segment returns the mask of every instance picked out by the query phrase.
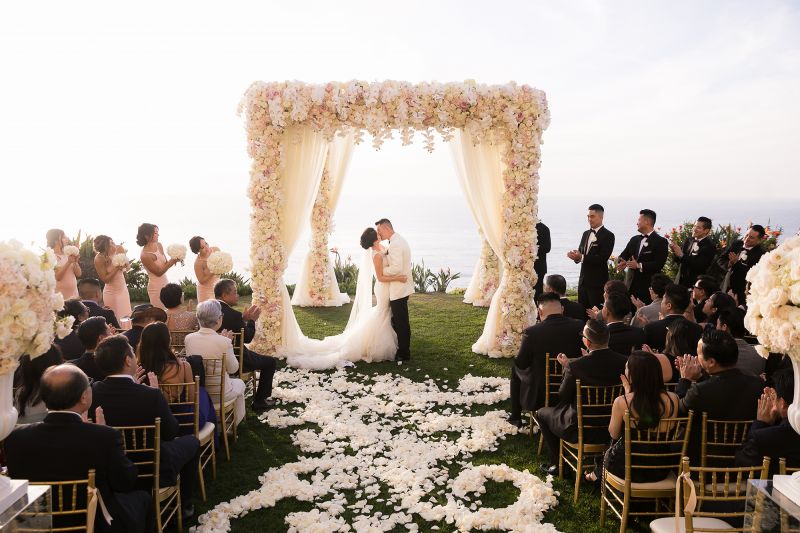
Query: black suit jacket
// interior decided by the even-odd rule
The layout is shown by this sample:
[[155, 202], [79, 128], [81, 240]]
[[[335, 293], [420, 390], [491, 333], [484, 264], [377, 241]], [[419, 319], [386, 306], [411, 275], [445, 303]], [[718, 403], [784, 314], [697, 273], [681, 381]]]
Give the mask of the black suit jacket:
[[85, 353], [85, 349], [77, 334], [77, 330], [73, 329], [70, 334], [63, 338], [64, 339], [55, 338], [54, 343], [58, 345], [62, 352], [62, 356], [65, 361], [69, 361], [78, 358]]
[[105, 318], [107, 323], [120, 330], [120, 325], [113, 310], [104, 308], [92, 300], [83, 300], [82, 303], [88, 307], [90, 317], [100, 316]]
[[552, 356], [563, 353], [572, 358], [580, 355], [580, 343], [584, 322], [566, 317], [562, 315], [551, 315], [544, 320], [525, 330], [519, 352], [514, 361], [515, 365], [514, 370], [520, 378], [521, 383], [520, 394], [522, 406], [530, 410], [534, 410], [544, 405], [544, 386], [546, 377], [544, 373], [545, 359], [548, 353]]
[[692, 355], [696, 355], [696, 345], [702, 335], [702, 327], [696, 323], [688, 321], [681, 315], [670, 315], [660, 320], [647, 324], [644, 329], [646, 342], [651, 348], [657, 351], [663, 350], [665, 346], [667, 333], [667, 328], [677, 321], [684, 321], [691, 332], [691, 336], [689, 340], [689, 345]]
[[538, 253], [534, 265], [534, 269], [540, 281], [547, 273], [547, 255], [551, 250], [551, 238], [549, 228], [542, 222], [536, 224]]
[[102, 406], [107, 426], [127, 426], [152, 425], [156, 417], [161, 417], [161, 441], [168, 441], [178, 436], [178, 423], [170, 409], [164, 396], [159, 389], [152, 388], [135, 382], [125, 377], [108, 377], [93, 385], [93, 403], [89, 413], [93, 418], [96, 407]]
[[[121, 493], [135, 490], [137, 469], [124, 453], [120, 433], [107, 426], [85, 423], [77, 415], [64, 412], [54, 412], [47, 415], [43, 422], [18, 427], [5, 439], [5, 454], [10, 477], [35, 481], [61, 481], [86, 478], [89, 469], [95, 469], [95, 482], [113, 518], [112, 525], [126, 525], [126, 517], [114, 496], [114, 492]], [[101, 527], [106, 526], [99, 512], [95, 524]], [[85, 493], [80, 502], [85, 505]]]
[[635, 259], [640, 263], [640, 268], [633, 271], [629, 292], [646, 303], [650, 302], [649, 288], [652, 275], [663, 270], [668, 254], [668, 241], [654, 231], [647, 237], [647, 245], [642, 247], [640, 252], [640, 245], [644, 237], [642, 234], [632, 237], [618, 258], [626, 260]]
[[251, 342], [255, 334], [255, 323], [251, 320], [245, 321], [243, 318], [243, 314], [230, 306], [226, 303], [220, 300], [221, 308], [222, 306], [223, 318], [222, 325], [218, 331], [225, 330], [229, 330], [236, 333], [244, 329], [244, 339], [245, 343]]
[[739, 260], [729, 269], [728, 253], [732, 252], [738, 254], [744, 249], [744, 244], [742, 240], [737, 240], [725, 250], [719, 260], [719, 266], [726, 272], [730, 269], [730, 289], [736, 293], [739, 299], [739, 303], [745, 303], [746, 276], [749, 269], [756, 265], [764, 253], [764, 249], [759, 245], [747, 251], [747, 256], [744, 261]]
[[144, 328], [138, 325], [135, 325], [131, 327], [131, 329], [127, 330], [122, 333], [128, 340], [130, 345], [136, 350], [138, 344], [141, 336], [141, 334]]
[[699, 276], [706, 274], [714, 260], [716, 252], [716, 247], [707, 236], [698, 242], [698, 250], [695, 252], [692, 251], [695, 241], [692, 237], [686, 239], [682, 246], [682, 257], [674, 256], [675, 261], [679, 264], [679, 274], [675, 282], [687, 288], [691, 288]]
[[609, 344], [609, 348], [615, 352], [626, 356], [630, 355], [631, 351], [635, 349], [640, 349], [645, 342], [645, 334], [644, 329], [627, 325], [622, 322], [617, 322], [608, 325], [610, 335]]
[[67, 362], [78, 367], [91, 379], [96, 382], [105, 379], [105, 373], [99, 369], [94, 358], [93, 352], [85, 352], [82, 356], [77, 359], [72, 360]]
[[564, 316], [578, 320], [579, 320], [585, 323], [588, 318], [586, 311], [580, 303], [573, 301], [566, 297], [562, 297], [561, 301], [564, 308]]
[[800, 464], [800, 436], [790, 425], [788, 419], [783, 419], [773, 426], [755, 419], [752, 424], [746, 440], [736, 454], [736, 466], [754, 466], [761, 465], [764, 456], [770, 457], [770, 477], [779, 473], [779, 458], [786, 458], [787, 466], [797, 468]]
[[587, 230], [583, 233], [579, 246], [578, 251], [583, 254], [579, 278], [579, 286], [594, 287], [602, 287], [608, 280], [608, 260], [612, 253], [615, 241], [615, 235], [603, 226], [596, 233], [596, 241], [589, 246], [588, 243], [591, 230]]

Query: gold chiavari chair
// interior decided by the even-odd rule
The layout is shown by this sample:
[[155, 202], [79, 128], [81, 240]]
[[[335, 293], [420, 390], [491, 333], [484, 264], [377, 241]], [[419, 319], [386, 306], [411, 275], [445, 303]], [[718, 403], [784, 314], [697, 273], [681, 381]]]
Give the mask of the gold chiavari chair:
[[[97, 505], [97, 495], [95, 485], [95, 469], [89, 469], [87, 479], [60, 481], [38, 481], [29, 483], [33, 485], [50, 485], [52, 528], [43, 529], [18, 527], [16, 531], [29, 533], [38, 532], [59, 532], [80, 531], [93, 532]], [[102, 513], [98, 519], [103, 520]]]
[[156, 418], [154, 425], [134, 426], [118, 426], [114, 428], [121, 432], [125, 453], [138, 468], [138, 478], [152, 484], [152, 493], [155, 509], [157, 531], [161, 531], [175, 517], [178, 531], [182, 531], [182, 524], [180, 482], [179, 475], [174, 486], [162, 487], [160, 483], [160, 468], [161, 460], [160, 443], [160, 418]]
[[[780, 511], [780, 529], [781, 533], [795, 533], [800, 531], [800, 527], [797, 526], [797, 520], [791, 520], [787, 512], [782, 508]], [[778, 475], [790, 475], [796, 472], [800, 471], [800, 467], [788, 467], [786, 458], [780, 457], [779, 462]]]
[[245, 384], [245, 397], [249, 397], [255, 393], [256, 383], [256, 371], [250, 371], [248, 372], [244, 371], [244, 354], [245, 350], [244, 335], [244, 327], [239, 332], [235, 332], [232, 339], [234, 352], [236, 354], [239, 364], [238, 376]]
[[176, 356], [180, 356], [185, 355], [185, 337], [190, 334], [195, 332], [197, 330], [175, 330], [170, 332], [170, 343], [172, 351], [174, 352]]
[[710, 466], [726, 467], [733, 466], [736, 451], [743, 445], [753, 421], [749, 420], [714, 420], [708, 418], [707, 413], [703, 413], [702, 417], [701, 438], [701, 466], [705, 467]]
[[[693, 412], [689, 410], [688, 417], [663, 418], [657, 427], [650, 429], [640, 429], [636, 427], [637, 421], [627, 410], [624, 415], [625, 467], [623, 479], [605, 470], [602, 482], [600, 517], [600, 527], [605, 526], [606, 508], [610, 509], [620, 521], [620, 532], [625, 533], [630, 516], [661, 516], [670, 514], [666, 506], [660, 505], [662, 500], [674, 500], [676, 477], [675, 473], [680, 469], [681, 461], [687, 450]], [[631, 482], [635, 474], [652, 470], [669, 471], [664, 479], [652, 482]], [[654, 511], [630, 511], [633, 501], [651, 500], [654, 504]]]
[[616, 397], [623, 394], [624, 390], [621, 384], [605, 386], [589, 386], [581, 385], [581, 380], [576, 380], [576, 403], [578, 434], [577, 442], [570, 442], [560, 439], [559, 462], [559, 478], [563, 478], [563, 471], [565, 463], [575, 472], [574, 503], [578, 500], [584, 465], [588, 464], [587, 459], [604, 453], [608, 446], [607, 443], [592, 443], [586, 442], [585, 436], [607, 432], [611, 414], [611, 408]]
[[234, 440], [238, 439], [235, 411], [234, 407], [236, 399], [225, 400], [225, 383], [227, 379], [230, 379], [224, 369], [224, 355], [216, 358], [203, 358], [203, 364], [205, 369], [206, 379], [206, 389], [212, 400], [217, 416], [217, 421], [220, 426], [222, 438], [227, 460], [230, 460], [230, 446], [228, 432], [232, 432]]
[[666, 391], [675, 393], [677, 388], [678, 382], [666, 382], [664, 383], [665, 389]]
[[[544, 401], [543, 408], [556, 404], [558, 400], [558, 392], [563, 376], [563, 369], [557, 358], [546, 352], [545, 359]], [[543, 450], [544, 441], [542, 436], [540, 435], [537, 447], [537, 455], [541, 455]], [[530, 412], [530, 431], [532, 436], [535, 436], [533, 429], [535, 424], [533, 417], [535, 413]]]

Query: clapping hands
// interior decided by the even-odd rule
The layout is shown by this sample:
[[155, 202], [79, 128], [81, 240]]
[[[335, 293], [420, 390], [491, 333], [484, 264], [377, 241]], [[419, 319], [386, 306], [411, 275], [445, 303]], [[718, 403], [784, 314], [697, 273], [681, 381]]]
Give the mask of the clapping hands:
[[261, 313], [261, 311], [256, 305], [252, 305], [245, 309], [242, 315], [245, 321], [250, 321], [250, 320], [254, 321], [258, 319]]
[[562, 367], [566, 369], [569, 365], [570, 363], [570, 359], [563, 353], [559, 353], [557, 356], [556, 360], [560, 363]]
[[572, 250], [567, 253], [567, 257], [577, 263], [581, 261], [582, 257], [582, 254], [577, 250]]
[[225, 329], [219, 332], [220, 335], [229, 339], [229, 340], [233, 340], [233, 335], [234, 335], [232, 331]]
[[769, 424], [774, 424], [780, 416], [779, 410], [777, 404], [777, 395], [775, 389], [768, 387], [766, 387], [758, 401], [757, 414], [757, 420]]
[[159, 389], [158, 378], [154, 372], [147, 372], [143, 367], [139, 366], [137, 368], [135, 379], [137, 383], [143, 384], [152, 388]]
[[681, 379], [687, 379], [694, 382], [698, 380], [702, 375], [702, 368], [697, 357], [686, 354], [688, 355], [676, 357], [676, 365], [680, 373]]

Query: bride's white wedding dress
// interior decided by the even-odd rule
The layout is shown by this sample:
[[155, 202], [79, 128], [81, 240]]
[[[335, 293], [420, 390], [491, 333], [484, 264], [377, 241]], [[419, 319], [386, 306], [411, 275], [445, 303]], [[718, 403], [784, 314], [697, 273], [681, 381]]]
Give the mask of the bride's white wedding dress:
[[375, 306], [372, 300], [372, 283], [374, 272], [374, 256], [379, 253], [369, 248], [365, 253], [359, 272], [356, 293], [348, 322], [343, 333], [319, 340], [303, 338], [293, 344], [290, 350], [286, 352], [288, 365], [295, 368], [318, 370], [333, 368], [341, 365], [347, 361], [354, 362], [359, 361], [374, 362], [392, 360], [396, 353], [398, 344], [396, 334], [392, 328], [388, 284], [377, 281], [374, 286]]

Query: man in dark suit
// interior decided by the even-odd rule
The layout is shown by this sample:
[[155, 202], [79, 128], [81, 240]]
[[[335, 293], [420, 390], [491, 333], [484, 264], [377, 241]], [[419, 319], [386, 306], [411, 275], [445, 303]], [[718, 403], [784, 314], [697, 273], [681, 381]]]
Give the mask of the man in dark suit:
[[585, 310], [581, 304], [571, 300], [566, 296], [567, 286], [566, 280], [563, 276], [556, 274], [546, 276], [546, 281], [544, 287], [544, 292], [552, 292], [558, 294], [564, 309], [563, 314], [567, 317], [576, 319], [585, 322], [588, 318]]
[[105, 318], [107, 322], [115, 328], [120, 330], [120, 325], [116, 316], [113, 310], [107, 307], [102, 306], [102, 289], [99, 280], [91, 278], [86, 278], [78, 281], [77, 286], [82, 303], [88, 308], [90, 317], [101, 316]]
[[104, 379], [105, 375], [97, 365], [94, 356], [94, 352], [99, 342], [113, 334], [112, 330], [103, 317], [98, 316], [89, 318], [80, 324], [77, 331], [78, 337], [87, 351], [80, 357], [69, 362], [79, 368], [90, 378], [94, 381], [100, 381]]
[[631, 238], [623, 252], [619, 255], [617, 268], [620, 273], [627, 268], [626, 282], [630, 279], [629, 288], [629, 293], [646, 304], [651, 302], [649, 290], [652, 275], [662, 271], [668, 255], [668, 244], [666, 239], [655, 232], [656, 213], [649, 209], [642, 209], [636, 224], [639, 234]]
[[588, 218], [590, 229], [583, 233], [578, 250], [569, 251], [567, 256], [575, 262], [581, 264], [578, 288], [578, 300], [585, 309], [602, 306], [603, 300], [603, 287], [608, 279], [608, 261], [613, 251], [615, 240], [614, 234], [603, 226], [604, 208], [599, 204], [592, 204], [588, 209]]
[[[239, 298], [235, 282], [229, 279], [222, 279], [216, 283], [214, 288], [215, 298], [220, 301], [223, 315], [220, 331], [227, 330], [234, 332], [239, 332], [244, 328], [244, 343], [251, 342], [255, 334], [255, 322], [260, 314], [260, 310], [255, 306], [251, 306], [242, 313], [232, 307], [238, 304]], [[277, 402], [271, 398], [273, 379], [277, 363], [273, 357], [262, 355], [252, 351], [245, 347], [243, 360], [245, 372], [259, 370], [258, 385], [254, 394], [252, 409], [258, 411], [262, 411], [274, 406]]]
[[[609, 333], [607, 326], [596, 320], [588, 320], [583, 330], [583, 342], [589, 352], [581, 357], [571, 359], [562, 353], [558, 355], [559, 362], [566, 368], [559, 391], [558, 402], [555, 406], [543, 407], [536, 412], [535, 418], [548, 449], [549, 465], [545, 466], [547, 473], [554, 474], [557, 468], [560, 438], [575, 442], [578, 436], [576, 402], [577, 385], [575, 380], [581, 380], [581, 385], [612, 385], [620, 383], [620, 375], [624, 374], [627, 357], [608, 349]], [[585, 442], [603, 442], [608, 440], [608, 431], [595, 435], [584, 435]]]
[[645, 342], [645, 334], [643, 329], [624, 324], [624, 319], [630, 308], [628, 300], [624, 294], [613, 292], [607, 295], [605, 301], [602, 311], [603, 320], [607, 326], [609, 331], [609, 348], [614, 352], [629, 356], [632, 350], [636, 349], [640, 349]]
[[[9, 475], [14, 478], [36, 481], [61, 481], [86, 479], [90, 469], [95, 469], [95, 484], [111, 517], [108, 525], [99, 505], [95, 524], [98, 531], [142, 532], [154, 530], [153, 500], [148, 492], [135, 490], [138, 469], [125, 455], [120, 434], [103, 423], [102, 410], [96, 414], [98, 423], [86, 423], [86, 413], [92, 403], [92, 390], [86, 375], [74, 365], [61, 364], [47, 369], [41, 379], [41, 397], [49, 411], [43, 422], [18, 427], [5, 439], [4, 446]], [[64, 520], [53, 523], [54, 527], [66, 527], [79, 524]], [[80, 495], [80, 505], [85, 505], [85, 495]]]
[[731, 244], [723, 253], [719, 260], [719, 265], [726, 273], [726, 283], [723, 283], [723, 290], [732, 290], [738, 299], [738, 304], [745, 304], [746, 285], [746, 275], [750, 268], [757, 264], [764, 252], [762, 245], [766, 235], [765, 230], [762, 225], [753, 225], [747, 232], [743, 240], [738, 240]]
[[510, 388], [511, 404], [511, 414], [509, 422], [520, 427], [522, 426], [521, 413], [523, 407], [532, 411], [544, 405], [545, 373], [545, 362], [547, 355], [563, 353], [570, 357], [577, 357], [580, 353], [580, 335], [584, 322], [564, 317], [560, 298], [556, 293], [544, 292], [540, 298], [538, 305], [540, 322], [525, 330], [519, 352], [512, 367]]
[[688, 288], [692, 287], [699, 276], [706, 274], [713, 261], [716, 254], [716, 247], [709, 237], [712, 227], [712, 222], [709, 218], [702, 216], [697, 219], [692, 229], [692, 237], [685, 240], [682, 246], [674, 242], [669, 243], [674, 259], [679, 265], [679, 271], [674, 282]]
[[[108, 376], [93, 386], [93, 408], [102, 407], [107, 424], [111, 426], [134, 426], [154, 424], [156, 418], [160, 418], [161, 454], [161, 486], [173, 486], [180, 472], [181, 503], [184, 517], [189, 518], [193, 515], [192, 496], [196, 480], [199, 442], [194, 435], [179, 436], [179, 426], [164, 396], [158, 387], [157, 377], [151, 371], [147, 376], [138, 366], [134, 352], [123, 335], [115, 335], [104, 339], [98, 346], [94, 356], [98, 365]], [[141, 383], [148, 382], [149, 386]]]
[[550, 231], [548, 227], [540, 221], [536, 224], [537, 238], [537, 257], [534, 263], [534, 270], [537, 276], [537, 281], [534, 290], [534, 298], [536, 302], [543, 291], [543, 281], [547, 271], [547, 255], [551, 250], [551, 242]]
[[661, 305], [661, 314], [663, 318], [645, 325], [644, 330], [646, 342], [650, 348], [656, 351], [664, 350], [666, 344], [667, 328], [677, 321], [685, 321], [685, 326], [691, 334], [687, 344], [694, 349], [702, 334], [702, 327], [697, 324], [686, 319], [684, 315], [690, 303], [689, 293], [684, 287], [674, 284], [670, 284], [665, 289]]

